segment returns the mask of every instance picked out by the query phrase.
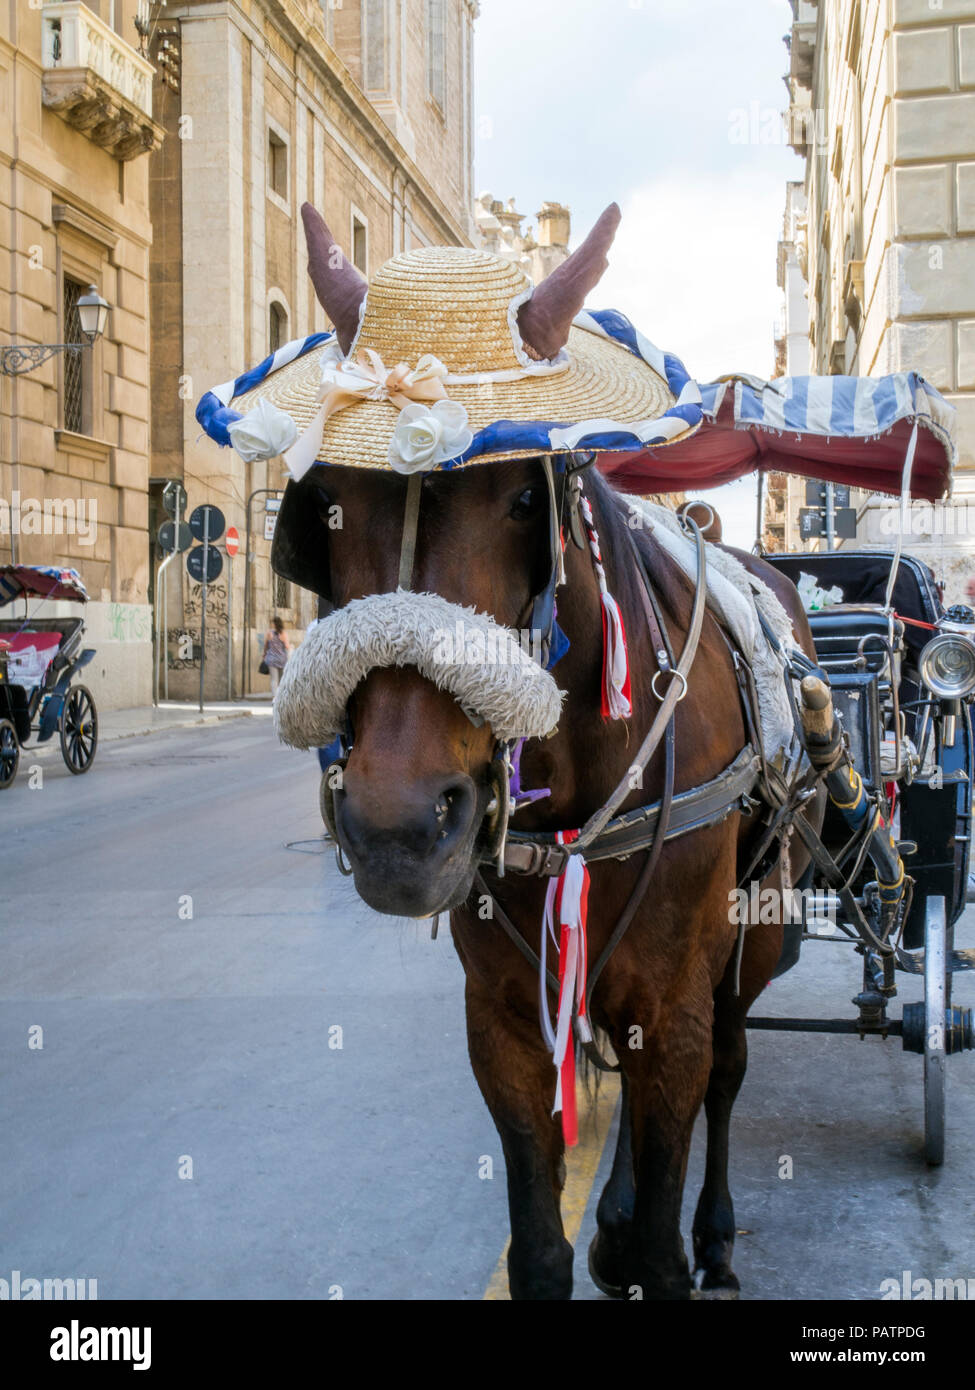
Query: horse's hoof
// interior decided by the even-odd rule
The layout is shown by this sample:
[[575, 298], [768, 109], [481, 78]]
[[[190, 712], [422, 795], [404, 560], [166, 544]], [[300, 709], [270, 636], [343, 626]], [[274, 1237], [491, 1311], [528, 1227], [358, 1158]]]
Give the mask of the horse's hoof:
[[713, 1301], [730, 1301], [739, 1299], [740, 1287], [738, 1279], [729, 1267], [710, 1271], [695, 1270], [695, 1288], [693, 1296], [702, 1299]]
[[622, 1286], [613, 1282], [605, 1275], [599, 1272], [597, 1266], [598, 1250], [600, 1239], [600, 1234], [598, 1231], [590, 1243], [588, 1250], [588, 1270], [591, 1280], [602, 1293], [611, 1298], [620, 1299], [624, 1297]]

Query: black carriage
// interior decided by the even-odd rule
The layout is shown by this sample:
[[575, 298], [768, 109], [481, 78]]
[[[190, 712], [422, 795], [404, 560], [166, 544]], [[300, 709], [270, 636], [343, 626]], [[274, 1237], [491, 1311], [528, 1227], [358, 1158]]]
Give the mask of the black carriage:
[[[820, 838], [844, 881], [845, 895], [831, 875], [811, 866], [807, 887], [813, 886], [811, 915], [788, 925], [779, 975], [796, 964], [803, 940], [848, 942], [862, 958], [862, 991], [853, 999], [858, 1015], [846, 1019], [748, 1018], [752, 1028], [901, 1037], [903, 1049], [924, 1055], [925, 1157], [934, 1166], [944, 1161], [945, 1059], [974, 1046], [972, 1010], [952, 1005], [952, 976], [975, 967], [975, 951], [954, 949], [954, 928], [968, 901], [972, 821], [973, 753], [972, 701], [975, 696], [975, 612], [963, 604], [944, 609], [932, 572], [915, 557], [874, 550], [844, 550], [829, 552], [768, 555], [764, 558], [817, 599], [832, 599], [808, 612], [819, 668], [828, 685], [842, 737], [869, 801], [894, 839], [906, 872], [907, 889], [897, 912], [879, 913], [877, 868], [868, 856], [866, 832], [855, 834], [832, 798]], [[889, 1017], [898, 972], [924, 976], [924, 1002], [905, 1004], [900, 1018]]]
[[76, 775], [86, 773], [94, 760], [98, 735], [97, 711], [90, 691], [73, 678], [95, 655], [94, 649], [83, 647], [85, 628], [83, 616], [39, 617], [40, 605], [28, 614], [30, 598], [85, 604], [89, 598], [79, 575], [74, 569], [9, 565], [0, 567], [0, 609], [24, 599], [24, 616], [0, 618], [0, 791], [11, 786], [16, 776], [21, 749], [33, 737], [39, 746], [57, 734], [67, 770]]

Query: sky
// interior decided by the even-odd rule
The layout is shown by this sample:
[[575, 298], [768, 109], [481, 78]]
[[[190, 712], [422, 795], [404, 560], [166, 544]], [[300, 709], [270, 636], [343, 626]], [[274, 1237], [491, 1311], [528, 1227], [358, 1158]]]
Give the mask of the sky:
[[[782, 299], [776, 283], [776, 244], [780, 236], [787, 180], [803, 178], [803, 162], [786, 146], [778, 115], [786, 104], [788, 53], [782, 41], [793, 19], [786, 0], [536, 0], [483, 0], [475, 29], [475, 189], [506, 201], [512, 197], [531, 223], [543, 200], [562, 202], [572, 210], [572, 247], [579, 243], [604, 207], [616, 200], [624, 213], [607, 270], [589, 306], [620, 308], [658, 347], [675, 352], [702, 383], [734, 370], [769, 377], [773, 370], [773, 339]], [[755, 480], [750, 478], [708, 494], [725, 520], [725, 539], [750, 548], [755, 536]]]

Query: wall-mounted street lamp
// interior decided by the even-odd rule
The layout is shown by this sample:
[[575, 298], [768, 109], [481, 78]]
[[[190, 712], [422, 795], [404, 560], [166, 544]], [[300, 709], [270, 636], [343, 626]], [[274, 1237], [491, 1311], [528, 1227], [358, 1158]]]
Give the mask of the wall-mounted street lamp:
[[7, 375], [16, 375], [30, 372], [59, 352], [71, 352], [77, 354], [93, 344], [103, 333], [106, 327], [109, 305], [99, 294], [95, 285], [90, 285], [86, 294], [80, 296], [76, 303], [81, 329], [88, 342], [82, 343], [44, 344], [34, 345], [8, 345], [0, 347], [0, 373]]

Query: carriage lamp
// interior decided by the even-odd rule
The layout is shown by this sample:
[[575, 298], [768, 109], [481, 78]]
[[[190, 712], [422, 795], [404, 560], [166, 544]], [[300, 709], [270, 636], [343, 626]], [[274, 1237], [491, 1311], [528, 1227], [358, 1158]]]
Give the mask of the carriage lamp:
[[944, 700], [960, 700], [975, 691], [975, 626], [967, 632], [955, 631], [942, 631], [928, 643], [921, 652], [919, 666], [922, 679], [935, 696]]
[[86, 347], [91, 347], [105, 330], [109, 308], [109, 303], [99, 295], [96, 286], [92, 284], [84, 295], [80, 296], [76, 303], [82, 333], [87, 341], [82, 343], [7, 345], [0, 347], [0, 375], [20, 375], [34, 370], [59, 352], [81, 353]]

